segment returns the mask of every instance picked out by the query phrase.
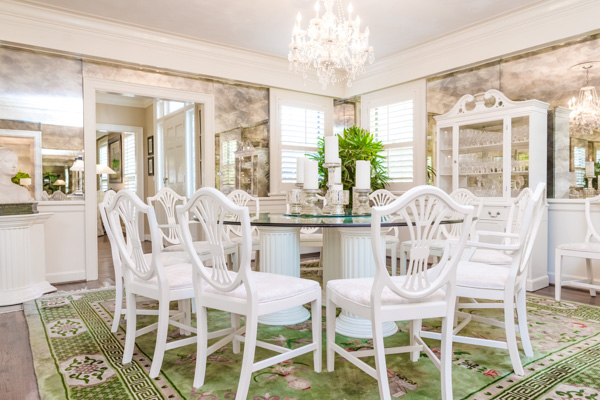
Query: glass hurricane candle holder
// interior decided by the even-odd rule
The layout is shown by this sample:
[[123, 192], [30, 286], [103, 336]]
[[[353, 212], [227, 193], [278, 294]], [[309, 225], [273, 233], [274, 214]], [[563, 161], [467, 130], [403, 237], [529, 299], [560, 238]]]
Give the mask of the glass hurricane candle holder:
[[315, 205], [318, 200], [316, 196], [321, 191], [318, 189], [304, 189], [303, 191], [305, 196], [304, 203], [302, 206], [301, 214], [310, 215], [321, 215], [320, 209]]
[[302, 190], [298, 189], [290, 189], [287, 193], [287, 202], [290, 207], [288, 212], [293, 215], [297, 215], [301, 214], [302, 210]]
[[371, 211], [369, 204], [369, 194], [371, 191], [371, 189], [362, 189], [354, 188], [354, 192], [357, 194], [356, 201], [353, 208], [353, 215], [370, 215]]

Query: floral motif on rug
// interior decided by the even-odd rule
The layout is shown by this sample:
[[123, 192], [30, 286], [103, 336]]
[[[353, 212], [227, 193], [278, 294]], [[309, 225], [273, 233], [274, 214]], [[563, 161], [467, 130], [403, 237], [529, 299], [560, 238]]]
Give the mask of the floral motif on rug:
[[[199, 388], [192, 388], [197, 346], [192, 345], [167, 351], [160, 376], [154, 379], [148, 377], [154, 350], [155, 332], [137, 337], [133, 361], [125, 366], [121, 363], [125, 337], [125, 321], [121, 320], [120, 330], [114, 334], [110, 332], [114, 309], [114, 290], [97, 290], [69, 295], [47, 296], [25, 305], [39, 388], [43, 400], [57, 399], [86, 400], [102, 398], [121, 399], [174, 399], [209, 400], [234, 399], [241, 366], [242, 353], [234, 354], [231, 346], [225, 346], [208, 357], [205, 385]], [[600, 399], [600, 308], [576, 303], [558, 303], [548, 298], [528, 296], [528, 314], [534, 357], [528, 358], [521, 354], [526, 376], [515, 376], [506, 350], [479, 347], [456, 343], [453, 347], [453, 389], [455, 399], [495, 399]], [[341, 357], [336, 358], [334, 372], [314, 373], [312, 354], [307, 354], [255, 372], [252, 377], [249, 398], [254, 400], [355, 399], [377, 399], [379, 395], [376, 381]], [[439, 371], [424, 354], [418, 362], [411, 362], [408, 355], [388, 355], [387, 370], [392, 398], [405, 400], [440, 398]], [[306, 322], [293, 326], [259, 326], [259, 340], [284, 346], [293, 349], [311, 342], [311, 324]], [[471, 322], [461, 334], [504, 341], [504, 330]], [[336, 336], [336, 343], [349, 350], [372, 349], [372, 340]], [[399, 324], [399, 333], [385, 339], [386, 346], [401, 346], [409, 343], [407, 324]], [[229, 314], [209, 310], [209, 324], [213, 330], [230, 326]], [[486, 317], [502, 318], [501, 310], [472, 310], [471, 312]], [[440, 330], [440, 320], [425, 320], [423, 330]], [[155, 322], [156, 316], [138, 316], [138, 327]], [[258, 348], [255, 360], [264, 359], [274, 353]], [[140, 301], [137, 307], [155, 309], [156, 302]], [[179, 330], [174, 328], [169, 332], [168, 340], [179, 339]], [[427, 340], [435, 354], [439, 354], [439, 342]], [[325, 366], [325, 345], [322, 359]]]

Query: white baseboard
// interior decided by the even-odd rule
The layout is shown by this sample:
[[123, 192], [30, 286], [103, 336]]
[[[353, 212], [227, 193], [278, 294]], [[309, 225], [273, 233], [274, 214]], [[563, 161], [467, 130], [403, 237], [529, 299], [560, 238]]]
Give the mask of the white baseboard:
[[527, 279], [526, 286], [526, 290], [532, 292], [530, 291], [535, 291], [546, 287], [549, 286], [549, 279], [548, 275], [543, 275], [545, 276], [538, 277], [534, 279]]
[[65, 282], [82, 281], [86, 280], [86, 273], [84, 269], [80, 271], [72, 271], [46, 274], [46, 278], [49, 283], [60, 283]]

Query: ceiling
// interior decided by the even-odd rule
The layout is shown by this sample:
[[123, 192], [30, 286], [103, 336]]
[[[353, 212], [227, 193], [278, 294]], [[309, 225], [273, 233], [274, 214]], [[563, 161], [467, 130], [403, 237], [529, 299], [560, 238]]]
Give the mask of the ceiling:
[[[226, 1], [204, 0], [96, 0], [92, 1], [70, 0], [28, 0], [28, 2], [125, 23], [270, 55], [287, 58], [288, 46], [297, 11], [302, 11], [304, 28], [314, 13], [314, 0], [232, 0]], [[411, 47], [511, 11], [544, 1], [542, 0], [430, 0], [409, 1], [387, 0], [352, 0], [355, 11], [361, 18], [363, 27], [369, 26], [376, 59], [381, 59]], [[349, 1], [342, 0], [345, 9]]]

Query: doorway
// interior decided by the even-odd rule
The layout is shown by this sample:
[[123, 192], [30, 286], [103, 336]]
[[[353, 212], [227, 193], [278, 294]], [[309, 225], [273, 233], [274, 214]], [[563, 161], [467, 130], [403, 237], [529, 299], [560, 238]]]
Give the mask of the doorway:
[[[191, 144], [186, 138], [184, 147], [175, 150], [175, 156], [182, 151], [186, 154], [184, 159], [192, 157], [193, 163], [185, 163], [183, 185], [185, 194], [196, 187], [197, 182], [202, 182], [203, 186], [214, 186], [214, 96], [210, 94], [198, 93], [159, 87], [111, 81], [94, 78], [84, 78], [84, 111], [85, 167], [86, 176], [94, 176], [98, 157], [96, 100], [105, 93], [134, 98], [141, 97], [152, 99], [155, 105], [160, 101], [182, 102], [186, 105], [193, 105], [188, 109], [184, 108], [184, 113], [203, 116], [202, 120], [195, 118], [192, 126], [184, 116], [185, 123], [179, 127], [179, 134], [187, 138], [190, 126], [194, 132], [193, 128], [197, 125], [202, 135], [192, 135]], [[147, 129], [141, 142], [136, 141], [135, 147], [146, 144], [141, 151], [141, 164], [144, 193], [139, 197], [143, 199], [163, 186], [164, 164], [165, 154], [161, 139], [162, 135], [153, 122], [152, 130]], [[98, 280], [97, 196], [87, 195], [85, 199], [86, 280]], [[99, 184], [98, 179], [85, 179], [85, 193], [95, 193]], [[157, 141], [153, 143], [155, 155], [148, 155], [149, 136]], [[156, 169], [153, 175], [149, 174], [150, 158], [152, 162], [152, 169]], [[174, 122], [170, 125], [177, 128], [178, 124]], [[158, 112], [154, 105], [153, 112]], [[196, 176], [193, 180], [188, 178]], [[173, 167], [181, 168], [181, 165]]]

